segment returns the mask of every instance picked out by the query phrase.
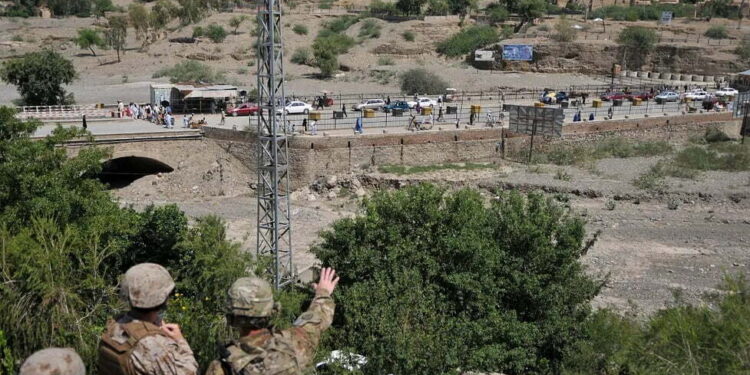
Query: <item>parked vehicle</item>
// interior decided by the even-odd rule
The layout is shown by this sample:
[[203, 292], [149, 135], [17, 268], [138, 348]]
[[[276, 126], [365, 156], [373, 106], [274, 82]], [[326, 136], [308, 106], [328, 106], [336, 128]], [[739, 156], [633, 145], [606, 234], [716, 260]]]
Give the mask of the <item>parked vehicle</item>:
[[553, 91], [545, 91], [539, 96], [539, 101], [546, 104], [550, 104], [554, 102], [556, 102], [556, 96], [557, 94]]
[[558, 104], [564, 101], [566, 101], [570, 99], [569, 95], [565, 92], [561, 91], [556, 94], [555, 99]]
[[709, 94], [704, 90], [700, 89], [696, 89], [698, 90], [693, 90], [685, 94], [685, 98], [689, 100], [697, 101], [701, 101], [705, 99], [706, 99]]
[[443, 96], [443, 100], [446, 102], [452, 102], [456, 100], [458, 95], [458, 90], [455, 88], [446, 88], [445, 93]]
[[678, 93], [670, 91], [666, 91], [659, 94], [659, 95], [655, 96], [655, 99], [657, 103], [668, 102], [675, 102], [679, 101], [680, 97]]
[[364, 109], [374, 109], [376, 110], [381, 109], [386, 105], [384, 100], [380, 99], [367, 99], [353, 106], [354, 111], [360, 111]]
[[391, 111], [395, 109], [401, 109], [399, 110], [409, 111], [410, 107], [411, 108], [409, 105], [406, 101], [395, 101], [390, 104], [383, 106], [383, 110], [387, 112]]
[[423, 97], [417, 99], [417, 103], [421, 109], [422, 108], [439, 106], [438, 105], [437, 101], [429, 98]]
[[227, 110], [227, 116], [234, 116], [232, 117], [241, 116], [248, 116], [256, 114], [259, 110], [259, 106], [253, 103], [245, 103], [238, 106], [231, 108]]
[[655, 96], [649, 92], [642, 92], [638, 93], [631, 93], [627, 95], [627, 99], [631, 101], [635, 99], [639, 99], [643, 101], [646, 101], [651, 99]]
[[[292, 101], [285, 106], [283, 110], [286, 114], [308, 114], [314, 108], [309, 104], [299, 101]], [[283, 109], [278, 109], [276, 113], [281, 113]]]
[[721, 88], [715, 92], [716, 97], [717, 96], [736, 96], [739, 94], [738, 90], [730, 87], [723, 87], [725, 88]]
[[626, 94], [622, 92], [609, 92], [611, 93], [606, 93], [602, 95], [601, 95], [600, 99], [603, 101], [622, 100], [624, 100], [628, 98], [628, 94]]

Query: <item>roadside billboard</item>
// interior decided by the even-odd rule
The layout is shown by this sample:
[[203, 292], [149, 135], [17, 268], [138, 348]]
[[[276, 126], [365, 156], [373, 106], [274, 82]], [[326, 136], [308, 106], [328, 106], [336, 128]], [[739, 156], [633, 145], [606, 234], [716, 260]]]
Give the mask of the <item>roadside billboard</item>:
[[532, 61], [533, 57], [533, 46], [529, 45], [503, 45], [503, 54], [502, 56], [503, 60], [514, 61]]

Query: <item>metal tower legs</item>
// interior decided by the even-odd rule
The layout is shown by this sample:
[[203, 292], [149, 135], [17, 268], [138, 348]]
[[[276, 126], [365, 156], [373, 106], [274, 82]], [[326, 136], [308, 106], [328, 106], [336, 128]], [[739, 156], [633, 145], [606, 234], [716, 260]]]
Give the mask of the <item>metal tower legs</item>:
[[263, 0], [258, 11], [258, 22], [260, 29], [258, 40], [258, 67], [257, 78], [259, 114], [258, 119], [258, 174], [257, 197], [258, 201], [257, 254], [261, 256], [273, 256], [273, 263], [271, 271], [274, 276], [274, 287], [278, 289], [293, 280], [295, 276], [292, 261], [288, 160], [286, 118], [284, 111], [285, 101], [282, 42], [281, 5], [279, 0]]

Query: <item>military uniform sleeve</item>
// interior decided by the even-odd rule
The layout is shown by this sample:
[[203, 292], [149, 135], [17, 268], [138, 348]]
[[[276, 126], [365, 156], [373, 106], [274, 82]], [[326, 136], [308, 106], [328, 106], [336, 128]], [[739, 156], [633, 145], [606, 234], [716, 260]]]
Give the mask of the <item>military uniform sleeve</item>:
[[294, 328], [285, 333], [285, 337], [291, 337], [298, 361], [304, 366], [308, 366], [311, 362], [315, 354], [322, 332], [331, 326], [334, 313], [335, 305], [328, 291], [321, 291], [316, 294], [307, 311], [298, 317], [294, 324]]
[[159, 335], [155, 335], [146, 337], [140, 340], [134, 349], [131, 355], [133, 366], [137, 374], [148, 375], [198, 375], [198, 365], [191, 350], [187, 341], [183, 340], [176, 341], [170, 338]]

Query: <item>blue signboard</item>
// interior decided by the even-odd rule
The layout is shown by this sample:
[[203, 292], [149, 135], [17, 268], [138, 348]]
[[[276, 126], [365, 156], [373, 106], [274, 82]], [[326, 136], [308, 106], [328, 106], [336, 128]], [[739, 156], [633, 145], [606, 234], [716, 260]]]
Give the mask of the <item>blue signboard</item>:
[[527, 61], [531, 61], [533, 58], [533, 46], [529, 45], [503, 45], [503, 52], [502, 56], [503, 60]]

